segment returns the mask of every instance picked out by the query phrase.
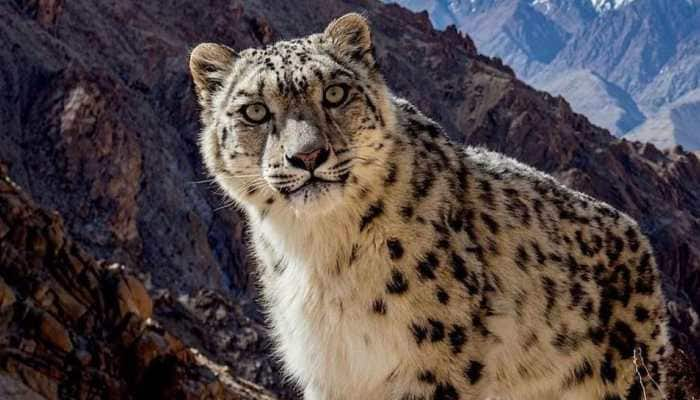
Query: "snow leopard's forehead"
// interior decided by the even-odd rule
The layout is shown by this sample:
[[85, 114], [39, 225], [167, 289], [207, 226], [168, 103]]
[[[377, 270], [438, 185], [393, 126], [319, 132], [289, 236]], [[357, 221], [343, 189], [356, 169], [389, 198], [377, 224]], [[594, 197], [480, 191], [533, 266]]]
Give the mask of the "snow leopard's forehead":
[[251, 49], [244, 51], [241, 55], [243, 61], [252, 69], [256, 71], [258, 76], [263, 76], [267, 79], [272, 78], [279, 95], [284, 96], [302, 94], [309, 86], [309, 74], [321, 72], [322, 67], [328, 64], [327, 57], [318, 49], [320, 39], [315, 37], [280, 42], [262, 49]]
[[314, 95], [314, 90], [335, 81], [349, 81], [364, 86], [373, 84], [372, 71], [363, 63], [344, 58], [336, 54], [332, 43], [326, 40], [321, 33], [303, 38], [279, 42], [261, 49], [248, 49], [241, 52], [229, 80], [229, 87], [222, 101], [235, 104], [236, 98], [247, 97], [271, 97], [278, 101], [298, 101]]

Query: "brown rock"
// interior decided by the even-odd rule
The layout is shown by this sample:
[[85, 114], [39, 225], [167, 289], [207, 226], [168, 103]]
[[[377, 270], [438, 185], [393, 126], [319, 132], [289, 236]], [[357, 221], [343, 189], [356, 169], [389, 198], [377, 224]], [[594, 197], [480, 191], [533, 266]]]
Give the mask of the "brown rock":
[[64, 326], [48, 313], [44, 313], [41, 318], [39, 328], [41, 338], [48, 343], [58, 348], [67, 353], [73, 351], [73, 345], [69, 336], [68, 332]]
[[7, 285], [0, 276], [0, 315], [6, 313], [14, 304], [16, 299], [12, 288]]
[[63, 12], [63, 6], [64, 0], [39, 0], [39, 6], [38, 19], [41, 24], [45, 26], [49, 26], [53, 25]]
[[182, 341], [168, 332], [165, 331], [164, 338], [167, 343], [168, 347], [168, 352], [175, 355], [178, 359], [187, 362], [191, 362], [193, 361], [191, 353]]
[[129, 313], [133, 313], [141, 319], [145, 320], [151, 317], [153, 312], [153, 304], [151, 299], [142, 283], [134, 277], [126, 274], [119, 282], [117, 288], [117, 292], [120, 315], [122, 317]]
[[63, 0], [19, 0], [18, 3], [25, 13], [38, 21], [44, 28], [48, 28], [52, 27], [63, 12]]
[[8, 226], [4, 223], [2, 219], [0, 219], [0, 239], [1, 239], [10, 232], [9, 226]]
[[273, 42], [277, 36], [270, 25], [264, 17], [260, 17], [256, 18], [251, 18], [250, 21], [251, 28], [256, 38], [261, 44], [265, 45], [269, 44]]
[[27, 365], [19, 363], [14, 360], [12, 360], [7, 363], [7, 371], [9, 375], [20, 381], [29, 388], [41, 396], [46, 400], [59, 400], [58, 391], [58, 383], [38, 370]]
[[6, 284], [5, 283], [1, 276], [0, 278], [0, 332], [1, 332], [7, 329], [7, 326], [14, 316], [14, 307], [16, 300], [13, 289]]
[[86, 307], [82, 304], [66, 290], [60, 286], [53, 286], [52, 290], [56, 298], [58, 307], [65, 316], [72, 321], [78, 321], [87, 311]]
[[170, 354], [171, 352], [167, 341], [163, 336], [151, 331], [149, 331], [140, 337], [134, 349], [134, 356], [139, 364], [138, 369], [144, 371], [148, 368], [152, 361], [159, 357]]
[[0, 373], [0, 399], [7, 400], [45, 400], [44, 398], [34, 391], [16, 379], [13, 378], [6, 374]]
[[36, 302], [41, 306], [45, 308], [49, 306], [53, 303], [53, 295], [50, 291], [51, 287], [49, 282], [45, 282], [40, 285], [34, 293], [33, 297]]

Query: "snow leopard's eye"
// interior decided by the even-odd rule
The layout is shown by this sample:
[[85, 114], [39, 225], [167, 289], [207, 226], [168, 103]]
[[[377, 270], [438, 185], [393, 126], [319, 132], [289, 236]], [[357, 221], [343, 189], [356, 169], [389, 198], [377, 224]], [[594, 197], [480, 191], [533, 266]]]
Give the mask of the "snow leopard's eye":
[[346, 100], [348, 93], [348, 86], [345, 84], [334, 84], [327, 87], [324, 92], [324, 97], [323, 102], [325, 107], [336, 107], [342, 104]]
[[260, 124], [266, 122], [270, 117], [270, 113], [267, 107], [262, 103], [252, 103], [254, 104], [249, 104], [242, 107], [241, 112], [246, 121], [255, 124]]

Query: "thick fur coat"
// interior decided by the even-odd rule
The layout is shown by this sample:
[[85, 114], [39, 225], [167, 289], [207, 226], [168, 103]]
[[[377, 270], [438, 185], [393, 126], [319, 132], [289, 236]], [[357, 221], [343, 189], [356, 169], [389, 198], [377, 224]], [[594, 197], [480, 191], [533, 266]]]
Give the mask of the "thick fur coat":
[[247, 216], [259, 266], [259, 276], [277, 350], [287, 370], [310, 400], [601, 399], [660, 399], [664, 380], [663, 356], [668, 351], [665, 313], [655, 261], [649, 243], [633, 220], [610, 206], [560, 185], [551, 177], [501, 155], [477, 148], [463, 148], [449, 140], [440, 127], [404, 100], [393, 97], [384, 82], [374, 58], [370, 30], [364, 18], [351, 13], [331, 23], [323, 33], [237, 53], [222, 45], [202, 44], [191, 53], [190, 67], [202, 108], [201, 152], [211, 175]]

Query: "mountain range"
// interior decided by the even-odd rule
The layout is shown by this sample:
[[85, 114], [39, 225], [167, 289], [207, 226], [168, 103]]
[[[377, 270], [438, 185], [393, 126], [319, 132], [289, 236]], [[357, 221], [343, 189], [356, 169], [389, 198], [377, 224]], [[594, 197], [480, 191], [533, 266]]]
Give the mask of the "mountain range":
[[452, 24], [473, 38], [478, 48], [485, 54], [498, 57], [513, 68], [520, 78], [536, 87], [566, 97], [575, 111], [580, 112], [615, 135], [648, 141], [665, 148], [680, 144], [689, 150], [700, 149], [700, 102], [697, 96], [689, 94], [700, 87], [700, 0], [397, 0], [401, 4], [415, 11], [427, 10], [435, 27], [442, 29]]

